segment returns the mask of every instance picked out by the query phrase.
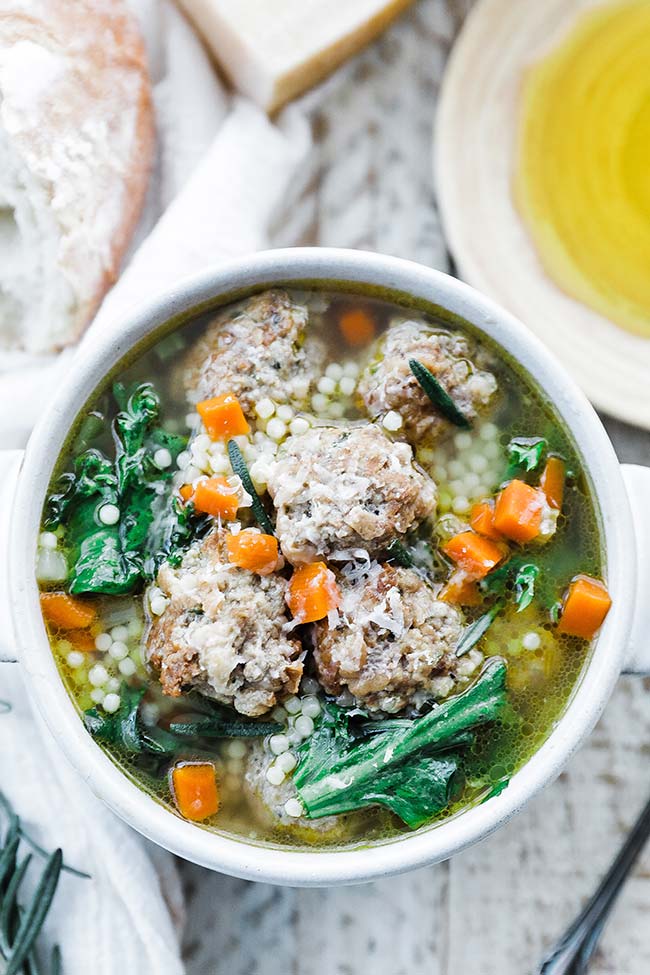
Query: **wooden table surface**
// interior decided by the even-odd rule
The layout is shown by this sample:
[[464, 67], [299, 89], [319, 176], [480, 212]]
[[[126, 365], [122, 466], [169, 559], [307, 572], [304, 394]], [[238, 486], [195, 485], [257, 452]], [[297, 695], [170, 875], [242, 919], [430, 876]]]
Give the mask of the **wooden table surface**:
[[[190, 910], [184, 950], [190, 975], [527, 975], [535, 972], [542, 956], [580, 906], [608, 864], [650, 790], [650, 681], [623, 677], [598, 728], [561, 776], [500, 832], [452, 861], [393, 879], [353, 888], [313, 890], [283, 889], [225, 878], [185, 863], [181, 865]], [[328, 83], [320, 96], [307, 101], [315, 136], [313, 159], [291, 219], [279, 226], [274, 244], [300, 243], [368, 248], [405, 257], [447, 270], [449, 266], [432, 189], [431, 159], [432, 125], [441, 72], [451, 44], [470, 5], [470, 0], [421, 0], [378, 41]], [[592, 968], [594, 975], [646, 975], [650, 970], [650, 848], [622, 894]], [[650, 464], [650, 435], [605, 419], [621, 460]]]

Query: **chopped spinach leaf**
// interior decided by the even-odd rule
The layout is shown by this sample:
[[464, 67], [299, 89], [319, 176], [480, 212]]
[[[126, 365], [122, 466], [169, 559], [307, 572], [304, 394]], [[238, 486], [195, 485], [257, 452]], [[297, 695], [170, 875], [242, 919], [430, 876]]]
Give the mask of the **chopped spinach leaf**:
[[395, 538], [386, 549], [387, 561], [402, 567], [408, 568], [413, 567], [414, 561], [408, 549], [404, 546], [402, 542]]
[[201, 715], [190, 715], [187, 720], [170, 723], [169, 729], [145, 726], [141, 719], [140, 707], [146, 688], [133, 688], [124, 683], [120, 690], [120, 708], [112, 715], [92, 707], [84, 713], [84, 723], [92, 736], [105, 744], [114, 746], [130, 754], [157, 756], [163, 758], [191, 748], [195, 751], [203, 739], [242, 737], [259, 737], [278, 732], [279, 726], [274, 723], [249, 720], [206, 702]]
[[508, 776], [504, 776], [491, 786], [487, 793], [481, 798], [481, 803], [485, 803], [490, 799], [500, 795], [508, 786], [510, 782], [510, 778]]
[[520, 558], [514, 557], [493, 571], [481, 582], [482, 591], [504, 598], [509, 597], [513, 599], [520, 612], [527, 608], [532, 602], [535, 596], [541, 571], [539, 566], [533, 563], [527, 562]]
[[[112, 595], [132, 592], [147, 578], [151, 578], [161, 563], [207, 530], [206, 519], [195, 519], [193, 510], [171, 497], [172, 466], [162, 470], [154, 463], [154, 452], [161, 447], [168, 449], [174, 462], [186, 443], [186, 439], [169, 433], [157, 426], [160, 409], [159, 399], [152, 385], [144, 382], [128, 393], [121, 384], [115, 384], [112, 395], [120, 409], [111, 425], [115, 459], [110, 459], [96, 448], [87, 449], [75, 459], [73, 471], [61, 475], [57, 491], [48, 498], [46, 526], [52, 529], [63, 523], [71, 570], [68, 582], [71, 593], [91, 592]], [[121, 515], [115, 524], [106, 524], [101, 518], [101, 509], [108, 504], [115, 506]]]
[[518, 612], [525, 610], [531, 603], [535, 594], [535, 585], [540, 572], [539, 567], [532, 563], [526, 563], [518, 568], [514, 577], [514, 598], [518, 608]]
[[509, 465], [505, 480], [511, 479], [520, 469], [530, 473], [538, 468], [548, 444], [544, 438], [530, 438], [519, 437], [511, 439], [507, 447], [507, 452], [509, 460]]
[[312, 818], [341, 813], [377, 804], [388, 807], [413, 829], [447, 807], [462, 784], [461, 759], [456, 752], [467, 740], [466, 735], [475, 727], [498, 718], [506, 702], [505, 680], [506, 666], [503, 660], [495, 657], [488, 661], [477, 681], [465, 692], [447, 700], [428, 713], [404, 726], [359, 741], [350, 730], [348, 713], [333, 704], [328, 704], [314, 734], [301, 746], [294, 781], [308, 817]]

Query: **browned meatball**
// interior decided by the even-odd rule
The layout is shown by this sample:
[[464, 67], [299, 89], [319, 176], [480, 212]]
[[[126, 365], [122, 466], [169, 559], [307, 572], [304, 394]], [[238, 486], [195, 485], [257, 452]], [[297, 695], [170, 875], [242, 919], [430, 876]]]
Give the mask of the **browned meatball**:
[[252, 297], [242, 303], [219, 314], [188, 353], [184, 363], [184, 384], [190, 398], [196, 401], [230, 392], [237, 396], [245, 412], [250, 413], [255, 403], [267, 396], [277, 402], [303, 403], [307, 398], [315, 375], [319, 372], [325, 357], [324, 346], [317, 338], [304, 339], [309, 314], [306, 308], [291, 301], [287, 293], [280, 290], [271, 290]]
[[377, 418], [392, 410], [399, 413], [403, 421], [402, 430], [397, 434], [412, 442], [433, 441], [449, 430], [452, 426], [435, 408], [411, 372], [409, 365], [409, 359], [417, 359], [435, 376], [467, 419], [471, 421], [490, 401], [497, 389], [496, 379], [491, 373], [477, 367], [475, 361], [483, 356], [465, 337], [457, 333], [435, 330], [421, 322], [401, 321], [390, 326], [386, 333], [379, 341], [376, 354], [361, 376], [358, 391], [370, 416]]
[[169, 602], [160, 616], [154, 616], [145, 637], [146, 652], [151, 665], [159, 671], [164, 692], [174, 697], [192, 687], [222, 703], [230, 705], [242, 714], [256, 716], [268, 712], [280, 700], [297, 690], [303, 669], [301, 645], [283, 633], [283, 625], [288, 623], [285, 604], [287, 582], [278, 575], [260, 576], [232, 565], [224, 557], [222, 540], [215, 530], [187, 551], [178, 569], [165, 564], [158, 570], [157, 585]]
[[436, 511], [437, 492], [434, 482], [414, 466], [411, 448], [406, 444], [392, 442], [377, 426], [365, 424], [351, 427], [316, 427], [301, 435], [289, 438], [270, 469], [267, 486], [276, 509], [276, 531], [285, 557], [294, 564], [307, 563], [326, 557], [343, 561], [359, 549], [372, 553], [378, 552]]
[[412, 570], [375, 564], [361, 581], [349, 582], [342, 574], [340, 581], [342, 599], [339, 624], [331, 628], [326, 621], [316, 624], [316, 648], [314, 654], [319, 681], [328, 693], [337, 695], [347, 689], [364, 709], [396, 713], [410, 704], [417, 706], [428, 699], [446, 697], [459, 682], [463, 683], [480, 663], [481, 655], [473, 652], [461, 658], [456, 657], [455, 649], [462, 632], [461, 617], [455, 608], [437, 598], [429, 585]]

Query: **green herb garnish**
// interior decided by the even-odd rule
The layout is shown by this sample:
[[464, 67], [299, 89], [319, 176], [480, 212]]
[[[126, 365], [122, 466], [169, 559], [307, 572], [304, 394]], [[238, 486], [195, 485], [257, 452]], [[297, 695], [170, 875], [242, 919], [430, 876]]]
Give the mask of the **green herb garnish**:
[[506, 701], [505, 681], [506, 667], [504, 660], [495, 657], [488, 661], [478, 679], [467, 691], [444, 702], [425, 715], [412, 721], [409, 726], [374, 735], [359, 742], [349, 730], [349, 714], [329, 702], [314, 734], [301, 747], [294, 782], [308, 817], [313, 818], [342, 813], [377, 804], [386, 806], [412, 828], [416, 828], [447, 807], [460, 790], [462, 783], [460, 757], [453, 752], [467, 742], [467, 734], [473, 729], [498, 717]]
[[252, 497], [252, 511], [262, 531], [270, 535], [274, 535], [274, 528], [261, 500], [255, 489], [242, 453], [237, 443], [232, 438], [228, 443], [228, 451], [233, 471], [240, 479], [247, 493]]
[[511, 439], [507, 447], [507, 452], [509, 460], [509, 465], [505, 480], [511, 479], [517, 471], [522, 470], [529, 472], [534, 471], [539, 467], [548, 444], [544, 438], [530, 438], [519, 437]]
[[[46, 855], [46, 861], [37, 885], [26, 903], [20, 901], [23, 885], [32, 861], [32, 853], [20, 859], [20, 839], [26, 839], [19, 819], [5, 796], [0, 792], [0, 808], [4, 813], [8, 825], [0, 842], [0, 969], [4, 975], [23, 975], [27, 973], [46, 973], [43, 964], [39, 959], [36, 942], [51, 906], [58, 884], [61, 872], [65, 868], [60, 848]], [[51, 955], [48, 975], [61, 975], [60, 950], [55, 946]], [[43, 852], [40, 847], [36, 847], [39, 852]]]
[[514, 599], [518, 608], [518, 612], [525, 610], [531, 603], [535, 594], [535, 585], [540, 572], [539, 567], [532, 563], [526, 563], [518, 568], [514, 577]]
[[409, 367], [418, 382], [435, 407], [442, 413], [444, 417], [456, 426], [467, 429], [471, 427], [471, 423], [457, 406], [449, 394], [427, 367], [415, 359], [409, 359]]
[[519, 612], [527, 608], [535, 597], [537, 584], [541, 571], [538, 565], [523, 561], [516, 557], [511, 559], [490, 573], [481, 583], [481, 589], [485, 592], [497, 595], [504, 599], [510, 596], [517, 606]]
[[498, 601], [488, 610], [473, 622], [465, 629], [456, 649], [456, 656], [462, 656], [474, 647], [480, 640], [487, 631], [496, 617], [503, 608], [503, 601]]
[[394, 563], [401, 567], [410, 568], [414, 566], [414, 560], [406, 547], [398, 539], [394, 539], [386, 549], [387, 561]]

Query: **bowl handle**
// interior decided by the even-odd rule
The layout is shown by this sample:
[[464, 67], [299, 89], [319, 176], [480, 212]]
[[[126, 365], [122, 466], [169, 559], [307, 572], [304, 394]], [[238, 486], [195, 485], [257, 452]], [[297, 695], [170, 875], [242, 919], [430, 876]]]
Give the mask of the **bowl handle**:
[[637, 571], [636, 576], [636, 591], [632, 594], [634, 602], [634, 613], [625, 673], [650, 674], [650, 613], [648, 607], [650, 599], [650, 467], [623, 464], [622, 471], [632, 512], [636, 546]]
[[15, 490], [24, 452], [20, 450], [0, 450], [0, 662], [17, 662], [17, 642], [15, 638], [14, 626], [8, 597], [9, 587], [9, 534]]

